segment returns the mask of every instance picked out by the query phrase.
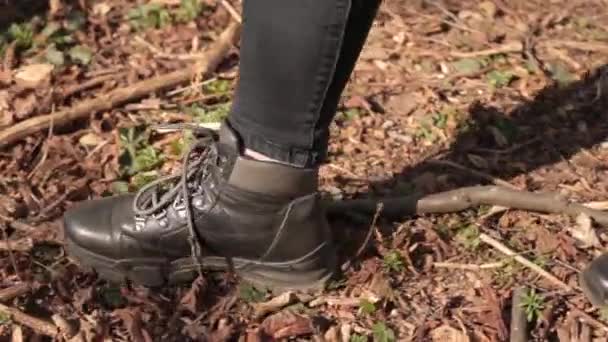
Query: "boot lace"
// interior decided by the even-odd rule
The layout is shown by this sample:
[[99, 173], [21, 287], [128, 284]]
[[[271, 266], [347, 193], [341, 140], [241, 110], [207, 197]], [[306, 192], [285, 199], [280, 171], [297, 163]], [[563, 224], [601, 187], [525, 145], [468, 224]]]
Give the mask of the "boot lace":
[[[135, 196], [133, 204], [133, 209], [135, 216], [135, 230], [143, 230], [147, 219], [151, 216], [158, 220], [161, 226], [166, 225], [166, 214], [170, 204], [176, 211], [183, 210], [189, 233], [189, 243], [191, 247], [191, 254], [195, 265], [199, 265], [199, 272], [203, 273], [200, 263], [202, 259], [201, 238], [194, 226], [194, 221], [192, 213], [192, 203], [190, 199], [197, 195], [203, 195], [203, 184], [211, 177], [217, 177], [220, 171], [220, 158], [216, 141], [216, 134], [213, 130], [193, 124], [171, 124], [155, 126], [157, 131], [178, 131], [191, 130], [197, 139], [186, 151], [183, 156], [181, 173], [160, 178], [145, 185]], [[211, 204], [210, 209], [214, 206], [216, 199]]]

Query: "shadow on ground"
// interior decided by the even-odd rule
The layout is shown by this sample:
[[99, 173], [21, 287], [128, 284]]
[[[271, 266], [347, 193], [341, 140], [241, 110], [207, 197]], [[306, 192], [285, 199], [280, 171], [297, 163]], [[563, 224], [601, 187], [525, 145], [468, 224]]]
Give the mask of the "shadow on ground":
[[[526, 175], [532, 171], [567, 160], [580, 151], [608, 140], [608, 66], [603, 66], [579, 80], [563, 86], [555, 85], [544, 89], [536, 95], [532, 101], [522, 103], [509, 112], [503, 112], [500, 108], [485, 106], [479, 103], [472, 104], [470, 108], [470, 124], [455, 139], [449, 148], [436, 155], [440, 156], [403, 170], [391, 180], [374, 184], [373, 188], [393, 189], [396, 181], [406, 181], [424, 172], [440, 173], [453, 175], [449, 180], [440, 182], [437, 191], [451, 190], [458, 187], [477, 185], [490, 182], [473, 175], [469, 172], [461, 172], [450, 167], [446, 172], [445, 166], [438, 165], [437, 161], [451, 161], [482, 172], [493, 177], [515, 182], [531, 191], [544, 190], [530, 178], [514, 180], [518, 176]], [[596, 186], [607, 187], [608, 183], [603, 183], [598, 175], [608, 167], [588, 154], [589, 160], [580, 162], [578, 167], [568, 166], [570, 170], [562, 174], [571, 175], [570, 179], [554, 179], [555, 183], [570, 183], [583, 178], [592, 189]]]
[[[565, 162], [580, 151], [589, 149], [608, 140], [608, 64], [567, 85], [554, 85], [544, 89], [534, 96], [534, 100], [521, 103], [508, 113], [498, 108], [475, 103], [470, 106], [470, 122], [467, 129], [462, 131], [448, 148], [430, 159], [403, 170], [390, 180], [372, 184], [370, 193], [356, 194], [357, 198], [374, 198], [377, 191], [384, 196], [403, 196], [403, 193], [397, 193], [399, 184], [406, 183], [425, 173], [433, 175], [433, 189], [417, 190], [410, 196], [415, 200], [397, 212], [408, 211], [406, 217], [416, 210], [416, 199], [428, 194], [462, 187], [491, 184], [491, 180], [476, 176], [469, 170], [462, 171], [440, 163], [445, 161], [458, 163], [470, 169], [482, 171], [486, 175], [508, 181], [530, 191], [555, 191], [559, 185], [575, 185], [582, 180], [586, 183], [580, 193], [586, 197], [608, 191], [608, 180], [601, 176], [608, 170], [608, 165], [589, 153], [575, 165]], [[373, 207], [367, 210], [351, 210], [342, 208], [329, 214], [340, 241], [353, 241], [344, 250], [345, 255], [353, 255], [361, 243], [372, 220]], [[379, 226], [381, 232], [390, 234], [396, 225], [385, 222]], [[341, 234], [351, 235], [354, 222], [359, 228], [354, 239]], [[528, 175], [545, 167], [548, 169], [540, 172], [542, 180]], [[340, 218], [345, 210], [354, 213], [354, 217], [348, 215], [347, 222]], [[369, 215], [361, 217], [362, 211]]]
[[44, 16], [48, 11], [48, 1], [32, 0], [10, 0], [6, 1], [0, 1], [0, 33], [5, 31], [14, 23], [28, 22], [32, 18], [38, 16]]

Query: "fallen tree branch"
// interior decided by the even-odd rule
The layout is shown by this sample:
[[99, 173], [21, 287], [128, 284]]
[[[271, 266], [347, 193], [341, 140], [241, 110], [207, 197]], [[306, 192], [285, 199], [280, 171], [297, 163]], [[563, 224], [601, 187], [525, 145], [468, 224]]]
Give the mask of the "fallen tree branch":
[[13, 299], [29, 292], [32, 290], [31, 284], [26, 282], [22, 282], [24, 283], [19, 283], [10, 287], [0, 290], [0, 302], [5, 302]]
[[0, 311], [10, 316], [13, 321], [20, 324], [28, 327], [38, 333], [51, 337], [56, 337], [59, 331], [57, 327], [53, 324], [44, 320], [31, 316], [15, 308], [0, 304]]
[[83, 118], [100, 111], [109, 110], [116, 106], [145, 96], [160, 90], [173, 87], [190, 80], [197, 71], [206, 74], [214, 70], [228, 52], [239, 35], [240, 24], [234, 23], [229, 26], [193, 66], [151, 79], [141, 81], [126, 87], [116, 89], [93, 99], [81, 102], [70, 108], [51, 114], [34, 117], [18, 123], [0, 132], [0, 147], [6, 146], [41, 130], [47, 129], [52, 122], [56, 127], [78, 119]]
[[383, 216], [399, 218], [408, 215], [457, 212], [483, 205], [495, 205], [508, 208], [547, 213], [564, 214], [575, 217], [582, 213], [589, 215], [594, 221], [603, 226], [608, 226], [608, 213], [590, 208], [580, 204], [571, 202], [566, 199], [553, 194], [541, 193], [534, 193], [497, 186], [472, 186], [425, 196], [417, 195], [398, 197], [390, 197], [375, 199], [357, 199], [341, 201], [329, 201], [328, 206], [328, 214], [339, 214], [350, 211], [373, 215], [379, 202], [383, 204]]

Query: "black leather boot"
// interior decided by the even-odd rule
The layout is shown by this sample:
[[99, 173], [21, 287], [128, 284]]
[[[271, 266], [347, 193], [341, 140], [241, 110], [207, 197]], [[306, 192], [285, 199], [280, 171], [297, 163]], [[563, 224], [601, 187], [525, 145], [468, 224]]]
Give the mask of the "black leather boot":
[[608, 306], [608, 254], [604, 254], [594, 260], [580, 273], [579, 280], [580, 286], [588, 300], [597, 308]]
[[231, 267], [247, 281], [272, 289], [317, 289], [322, 287], [335, 271], [336, 255], [327, 221], [317, 193], [318, 170], [293, 168], [282, 164], [256, 161], [243, 156], [237, 134], [225, 123], [217, 136], [207, 131], [195, 133], [200, 138], [185, 158], [183, 174], [159, 180], [148, 185], [136, 194], [105, 198], [86, 202], [66, 212], [64, 219], [68, 253], [84, 265], [94, 268], [102, 278], [117, 282], [127, 279], [140, 284], [152, 286], [191, 280], [202, 270], [226, 270]]

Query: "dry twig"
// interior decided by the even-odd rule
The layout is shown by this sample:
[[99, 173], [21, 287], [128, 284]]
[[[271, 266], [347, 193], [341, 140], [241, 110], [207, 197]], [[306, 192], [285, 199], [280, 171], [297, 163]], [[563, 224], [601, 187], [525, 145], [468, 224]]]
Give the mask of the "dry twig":
[[56, 337], [58, 333], [58, 328], [53, 324], [44, 320], [31, 316], [15, 308], [0, 304], [0, 311], [10, 316], [13, 321], [28, 327], [38, 333], [51, 337]]
[[364, 240], [352, 258], [344, 263], [341, 268], [342, 271], [346, 271], [352, 263], [352, 261], [358, 259], [360, 255], [364, 252], [368, 245], [372, 235], [376, 227], [376, 223], [383, 209], [383, 203], [377, 203], [376, 210], [368, 231], [366, 236]]
[[450, 52], [450, 56], [461, 58], [472, 58], [486, 56], [490, 56], [498, 54], [510, 53], [519, 52], [523, 52], [524, 46], [520, 41], [515, 41], [513, 42], [509, 42], [495, 48], [488, 49], [469, 52], [460, 52], [456, 51]]
[[503, 262], [498, 262], [482, 264], [479, 265], [475, 264], [464, 264], [445, 262], [436, 262], [432, 264], [434, 267], [439, 268], [455, 269], [468, 270], [477, 271], [487, 269], [493, 269], [502, 267], [506, 264]]
[[27, 293], [31, 291], [32, 287], [30, 283], [24, 282], [13, 285], [10, 287], [0, 290], [0, 302], [5, 302], [13, 299]]
[[506, 255], [514, 258], [514, 260], [532, 270], [546, 279], [557, 285], [565, 290], [569, 291], [573, 291], [573, 288], [540, 267], [522, 256], [516, 253], [506, 246], [499, 241], [495, 239], [484, 233], [482, 233], [479, 238], [482, 241], [496, 249], [502, 253]]

